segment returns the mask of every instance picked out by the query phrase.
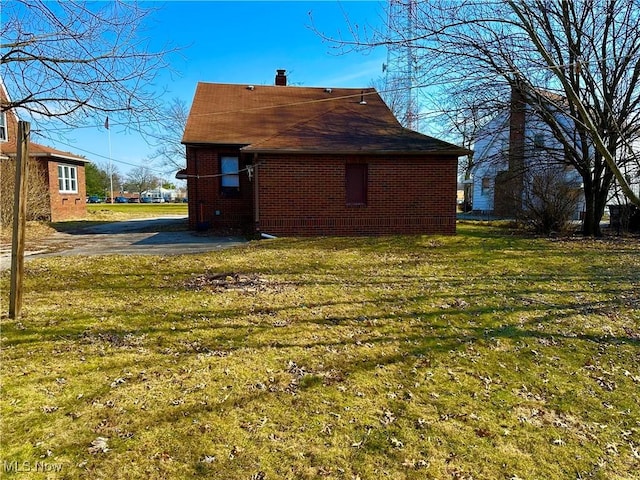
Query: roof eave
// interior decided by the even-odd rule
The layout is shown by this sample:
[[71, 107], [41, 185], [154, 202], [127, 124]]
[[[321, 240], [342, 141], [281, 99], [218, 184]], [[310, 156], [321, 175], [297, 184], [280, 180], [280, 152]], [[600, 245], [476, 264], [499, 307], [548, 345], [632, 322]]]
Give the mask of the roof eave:
[[191, 141], [193, 140], [186, 141], [184, 140], [180, 143], [186, 146], [200, 147], [221, 146], [237, 146], [241, 148], [249, 145], [249, 142], [227, 141], [215, 141], [199, 140]]
[[[66, 155], [62, 153], [44, 152], [39, 152], [29, 151], [28, 154], [29, 157], [41, 159], [61, 159], [85, 164], [90, 162], [88, 159], [75, 156], [71, 155], [73, 154]], [[14, 158], [17, 156], [17, 152], [13, 151], [7, 152], [0, 152], [0, 156], [4, 158]]]
[[466, 149], [452, 150], [436, 150], [432, 151], [418, 150], [355, 150], [341, 149], [325, 150], [293, 149], [271, 149], [249, 148], [241, 148], [242, 152], [261, 154], [302, 154], [325, 155], [374, 155], [379, 156], [388, 155], [437, 156], [453, 156], [458, 157], [467, 155], [472, 152]]
[[89, 163], [89, 160], [82, 158], [55, 153], [41, 152], [35, 153], [29, 152], [29, 157], [43, 158], [62, 159], [75, 162], [82, 163]]

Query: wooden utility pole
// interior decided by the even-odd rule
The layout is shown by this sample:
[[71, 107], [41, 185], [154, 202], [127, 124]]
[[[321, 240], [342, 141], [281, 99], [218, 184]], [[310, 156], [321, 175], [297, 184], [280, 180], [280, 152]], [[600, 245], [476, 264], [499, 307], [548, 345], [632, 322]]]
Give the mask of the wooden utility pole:
[[13, 319], [20, 317], [22, 305], [22, 291], [24, 264], [24, 255], [27, 199], [26, 200], [27, 170], [27, 164], [29, 152], [30, 123], [19, 120], [18, 127], [16, 169], [14, 200], [12, 245], [10, 294], [9, 317]]

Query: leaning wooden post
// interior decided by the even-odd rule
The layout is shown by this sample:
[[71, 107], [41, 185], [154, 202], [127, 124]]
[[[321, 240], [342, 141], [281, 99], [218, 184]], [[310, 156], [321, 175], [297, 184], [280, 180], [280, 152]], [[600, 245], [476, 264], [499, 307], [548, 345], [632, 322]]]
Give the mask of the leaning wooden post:
[[29, 152], [29, 145], [30, 123], [19, 120], [18, 127], [16, 168], [14, 200], [13, 224], [11, 270], [9, 317], [13, 319], [20, 317], [22, 305], [22, 291], [24, 264], [24, 256], [27, 201], [26, 197], [27, 173], [27, 164]]

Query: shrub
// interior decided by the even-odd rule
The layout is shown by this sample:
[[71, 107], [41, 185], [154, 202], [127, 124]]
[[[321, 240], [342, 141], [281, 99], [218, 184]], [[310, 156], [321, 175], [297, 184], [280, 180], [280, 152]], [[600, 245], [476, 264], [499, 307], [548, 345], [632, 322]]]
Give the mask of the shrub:
[[549, 168], [545, 169], [539, 169], [535, 172], [527, 175], [529, 188], [525, 188], [523, 195], [523, 205], [521, 210], [517, 215], [519, 223], [539, 234], [549, 235], [553, 233], [566, 234], [571, 230], [571, 221], [575, 214], [580, 198], [579, 186], [574, 182], [567, 181], [563, 174], [556, 168]]
[[[30, 159], [27, 163], [27, 220], [41, 220], [50, 218], [50, 209], [49, 194], [46, 175], [37, 160]], [[13, 219], [15, 179], [16, 161], [13, 159], [2, 159], [0, 162], [0, 224], [3, 228], [11, 226]]]

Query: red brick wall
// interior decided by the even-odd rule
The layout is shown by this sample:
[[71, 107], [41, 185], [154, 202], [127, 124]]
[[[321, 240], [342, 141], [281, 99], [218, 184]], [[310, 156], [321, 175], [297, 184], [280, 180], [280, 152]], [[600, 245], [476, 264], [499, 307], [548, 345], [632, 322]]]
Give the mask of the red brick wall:
[[[250, 162], [231, 147], [219, 149], [189, 146], [187, 150], [187, 165], [189, 204], [189, 223], [191, 229], [222, 226], [239, 227], [251, 223], [261, 232], [282, 236], [417, 234], [437, 234], [454, 235], [456, 230], [456, 189], [457, 157], [383, 156], [333, 156], [259, 155], [252, 181], [244, 171], [240, 176], [241, 197], [234, 199], [222, 198], [220, 191], [219, 158], [224, 155], [239, 155], [241, 170]], [[367, 205], [346, 205], [345, 166], [347, 162], [368, 163], [368, 178]], [[254, 206], [254, 190], [259, 197]]]
[[[266, 233], [284, 236], [329, 235], [433, 234], [455, 234], [455, 215], [457, 158], [436, 158], [409, 156], [388, 158], [380, 156], [364, 157], [315, 156], [311, 158], [301, 158], [271, 155], [260, 157], [257, 173], [258, 191], [258, 229]], [[368, 163], [368, 199], [366, 207], [346, 205], [345, 177], [345, 162]]]
[[210, 228], [224, 228], [228, 227], [245, 229], [253, 227], [253, 186], [246, 172], [240, 172], [240, 196], [235, 198], [227, 198], [221, 193], [220, 156], [239, 156], [239, 169], [245, 169], [248, 159], [241, 155], [237, 146], [232, 146], [216, 148], [206, 148], [187, 146], [187, 185], [189, 200], [189, 227], [193, 229]]
[[[59, 162], [51, 160], [47, 161], [41, 161], [46, 164], [48, 179], [51, 210], [51, 221], [53, 222], [74, 219], [86, 218], [86, 192], [85, 171], [84, 164], [80, 164], [70, 161], [61, 161]], [[75, 165], [77, 169], [77, 193], [62, 193], [59, 191], [58, 174], [58, 164], [67, 165]]]

